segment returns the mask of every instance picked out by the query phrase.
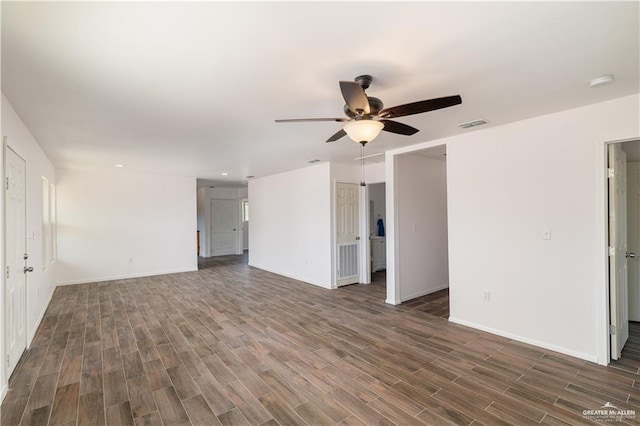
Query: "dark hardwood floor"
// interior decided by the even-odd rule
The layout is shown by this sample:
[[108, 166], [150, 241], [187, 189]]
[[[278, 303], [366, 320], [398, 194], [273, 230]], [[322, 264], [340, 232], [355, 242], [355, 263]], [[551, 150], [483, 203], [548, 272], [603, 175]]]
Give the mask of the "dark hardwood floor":
[[448, 293], [444, 291], [398, 306], [385, 305], [385, 284], [354, 285], [330, 291], [248, 267], [244, 255], [202, 261], [199, 272], [59, 287], [33, 342], [10, 380], [10, 388], [2, 406], [2, 425], [134, 424], [139, 425], [341, 424], [346, 425], [407, 424], [590, 424], [582, 410], [598, 409], [608, 402], [622, 409], [640, 410], [639, 361], [630, 360], [623, 368], [601, 366], [447, 322]]

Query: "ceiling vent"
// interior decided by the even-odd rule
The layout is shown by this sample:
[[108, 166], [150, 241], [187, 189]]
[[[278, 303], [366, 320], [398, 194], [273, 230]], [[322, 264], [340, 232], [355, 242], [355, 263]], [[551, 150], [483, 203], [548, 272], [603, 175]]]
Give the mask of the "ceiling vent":
[[474, 127], [487, 124], [487, 121], [486, 121], [482, 119], [478, 119], [478, 120], [471, 121], [459, 124], [456, 126], [465, 129]]
[[306, 161], [311, 164], [314, 164], [319, 162], [322, 160], [316, 159], [313, 159]]

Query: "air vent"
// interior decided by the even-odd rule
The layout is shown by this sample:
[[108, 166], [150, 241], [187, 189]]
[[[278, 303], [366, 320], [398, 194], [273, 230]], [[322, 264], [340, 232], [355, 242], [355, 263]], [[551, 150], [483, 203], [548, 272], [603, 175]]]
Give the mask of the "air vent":
[[306, 161], [311, 164], [314, 164], [319, 162], [322, 160], [317, 159], [314, 159]]
[[245, 177], [248, 179], [250, 179], [256, 177], [252, 175], [249, 175]]
[[463, 123], [457, 125], [457, 127], [463, 128], [465, 129], [478, 126], [487, 124], [487, 121], [486, 121], [482, 119], [472, 121]]

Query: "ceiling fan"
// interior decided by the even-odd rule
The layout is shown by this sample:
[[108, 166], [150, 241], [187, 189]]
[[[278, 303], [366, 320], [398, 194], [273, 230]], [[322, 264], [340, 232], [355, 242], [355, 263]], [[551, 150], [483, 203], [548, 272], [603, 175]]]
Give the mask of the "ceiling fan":
[[346, 102], [344, 108], [345, 118], [318, 118], [284, 119], [275, 120], [275, 122], [319, 122], [324, 121], [345, 122], [344, 127], [329, 138], [326, 142], [334, 142], [347, 135], [353, 140], [359, 143], [363, 146], [377, 137], [382, 130], [392, 133], [403, 135], [412, 135], [420, 131], [414, 127], [390, 119], [428, 112], [461, 104], [462, 100], [459, 95], [430, 99], [401, 105], [388, 108], [384, 108], [383, 102], [378, 98], [367, 96], [365, 91], [371, 85], [373, 78], [369, 75], [362, 75], [355, 78], [353, 82], [347, 81], [340, 81], [340, 90]]

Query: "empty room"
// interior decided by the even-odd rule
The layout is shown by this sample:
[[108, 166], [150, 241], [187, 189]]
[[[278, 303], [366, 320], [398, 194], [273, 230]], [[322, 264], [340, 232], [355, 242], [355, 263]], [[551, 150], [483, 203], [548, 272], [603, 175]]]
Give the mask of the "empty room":
[[5, 425], [493, 425], [638, 423], [640, 412], [640, 2], [6, 2], [1, 2], [1, 114], [0, 283], [0, 424]]

